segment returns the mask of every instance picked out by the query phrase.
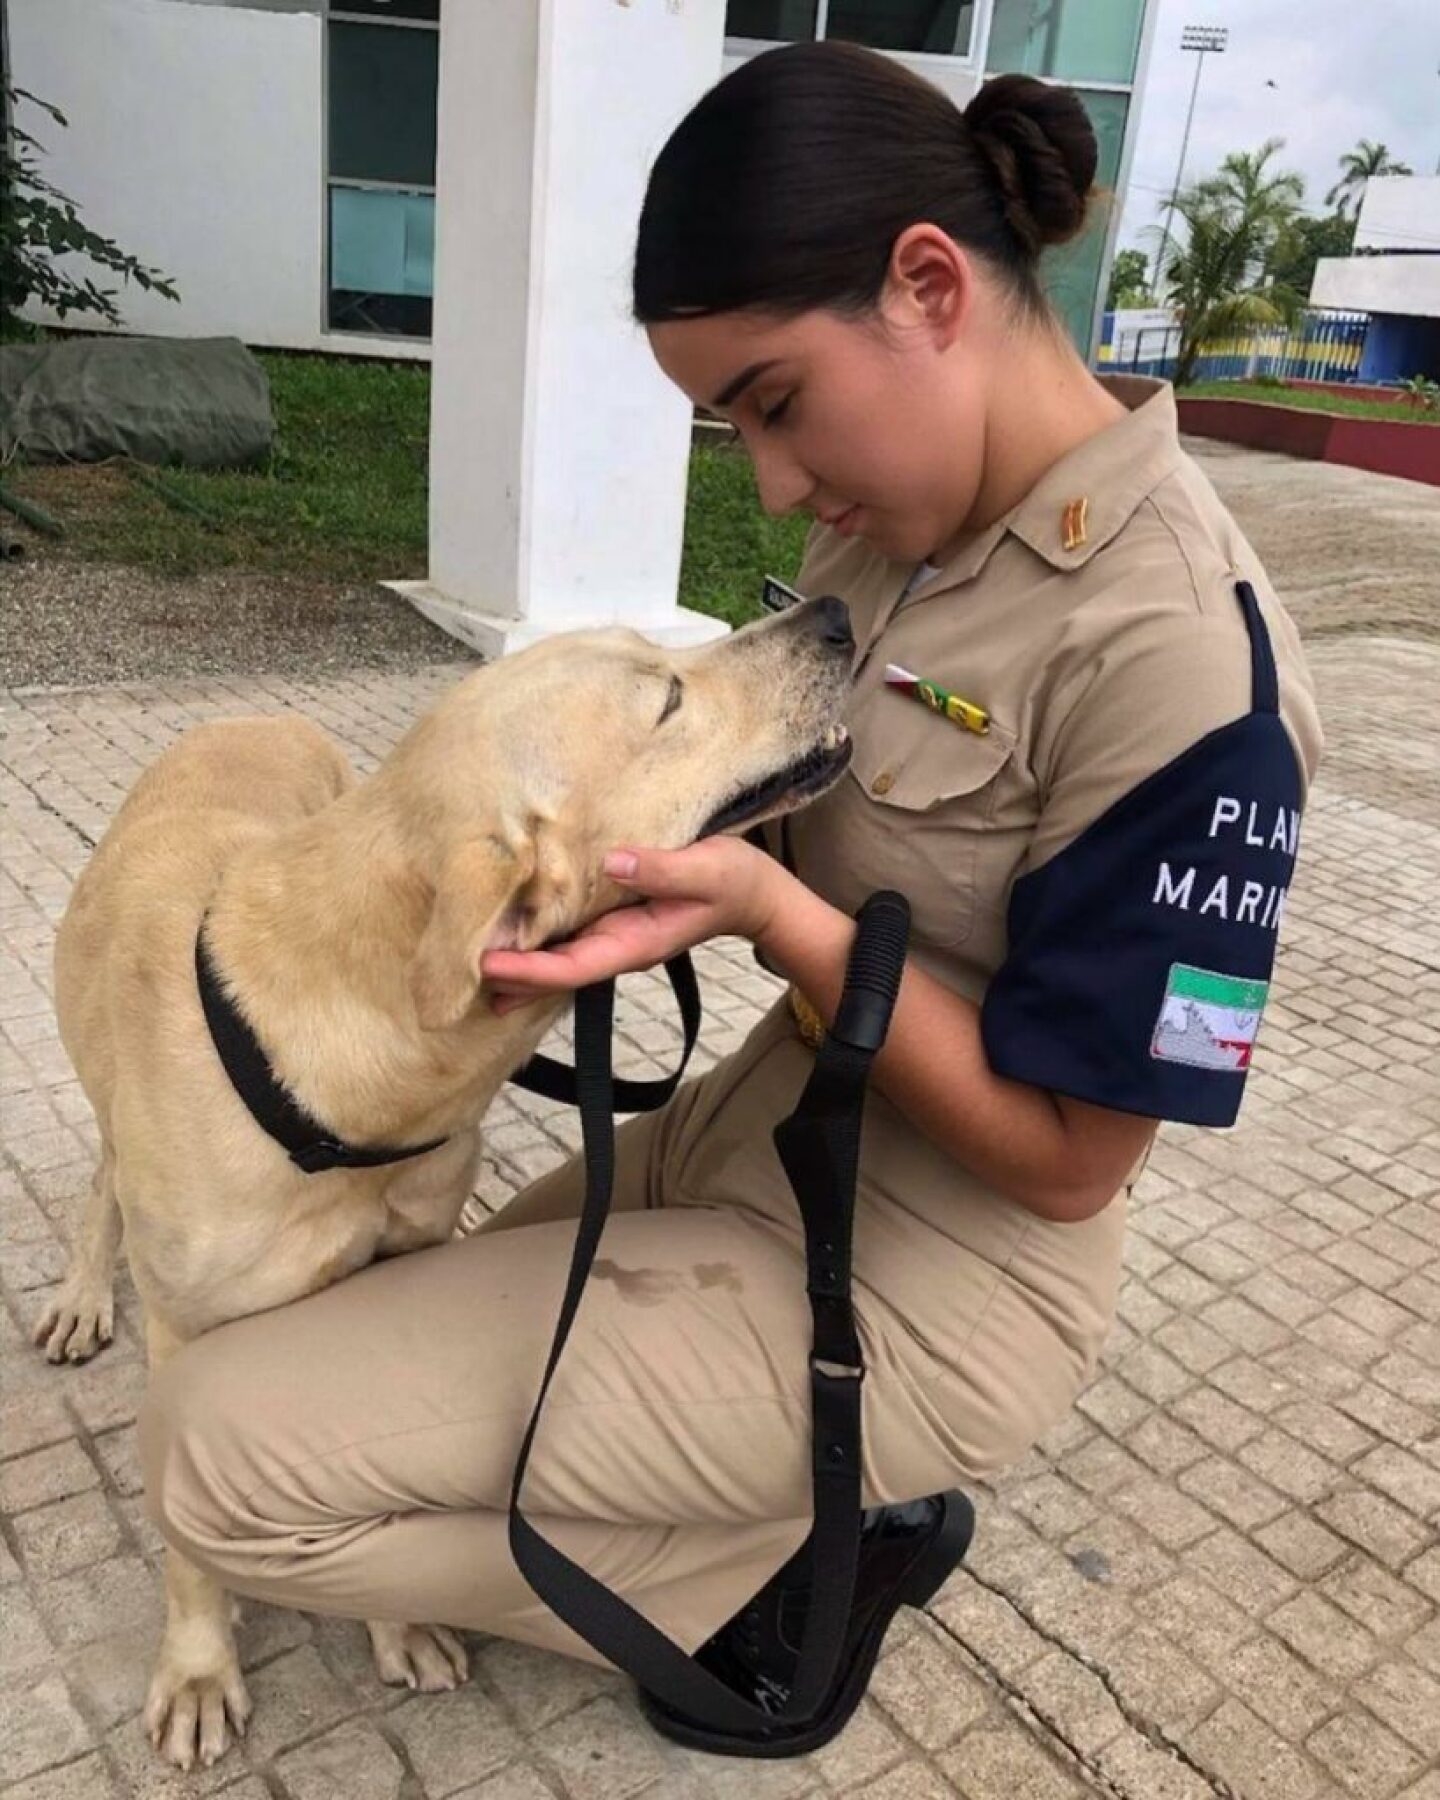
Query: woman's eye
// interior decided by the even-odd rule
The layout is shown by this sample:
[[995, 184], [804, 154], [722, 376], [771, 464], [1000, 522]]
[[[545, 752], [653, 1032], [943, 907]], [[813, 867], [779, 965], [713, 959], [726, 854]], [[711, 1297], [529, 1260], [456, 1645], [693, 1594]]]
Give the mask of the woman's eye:
[[766, 428], [772, 427], [786, 412], [795, 396], [793, 391], [767, 413], [762, 414], [762, 419]]

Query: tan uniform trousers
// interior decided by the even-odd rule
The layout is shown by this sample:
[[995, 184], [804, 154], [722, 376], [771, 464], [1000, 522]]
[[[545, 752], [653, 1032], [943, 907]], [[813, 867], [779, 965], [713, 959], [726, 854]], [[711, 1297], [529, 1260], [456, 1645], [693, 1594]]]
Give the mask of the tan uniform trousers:
[[[154, 1380], [139, 1428], [149, 1508], [168, 1541], [234, 1592], [325, 1614], [451, 1624], [600, 1660], [535, 1599], [509, 1557], [506, 1511], [513, 1468], [551, 1340], [585, 1185], [578, 1159], [534, 1185], [479, 1235], [374, 1265], [319, 1294], [222, 1326], [186, 1348]], [[770, 1124], [793, 1107], [811, 1062], [778, 1007], [735, 1055], [683, 1089], [664, 1112], [628, 1122], [620, 1131], [615, 1209], [550, 1398], [527, 1476], [526, 1513], [561, 1547], [692, 1651], [747, 1600], [801, 1543], [809, 1526], [808, 1311], [801, 1226], [769, 1140]], [[1118, 1278], [1123, 1197], [1085, 1225], [1050, 1227], [956, 1177], [957, 1236], [943, 1234], [896, 1204], [862, 1171], [856, 1230], [856, 1305], [866, 1361], [863, 1413], [865, 1503], [913, 1498], [1003, 1466], [1064, 1412], [1097, 1356]], [[867, 1109], [866, 1144], [904, 1125], [874, 1092]], [[1077, 1334], [1068, 1293], [1088, 1289], [1091, 1324]]]

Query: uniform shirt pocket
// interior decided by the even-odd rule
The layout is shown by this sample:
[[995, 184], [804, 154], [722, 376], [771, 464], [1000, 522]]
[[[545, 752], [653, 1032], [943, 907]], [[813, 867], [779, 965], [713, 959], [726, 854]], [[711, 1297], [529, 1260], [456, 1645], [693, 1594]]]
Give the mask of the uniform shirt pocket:
[[915, 936], [937, 947], [954, 947], [969, 935], [976, 913], [977, 846], [993, 812], [998, 777], [1015, 751], [1015, 736], [993, 722], [987, 734], [972, 733], [929, 711], [893, 695], [880, 697], [889, 713], [882, 730], [866, 729], [870, 721], [856, 721], [854, 753], [845, 777], [821, 804], [804, 817], [807, 829], [802, 874], [836, 904], [851, 912], [878, 888], [897, 888], [910, 901]]

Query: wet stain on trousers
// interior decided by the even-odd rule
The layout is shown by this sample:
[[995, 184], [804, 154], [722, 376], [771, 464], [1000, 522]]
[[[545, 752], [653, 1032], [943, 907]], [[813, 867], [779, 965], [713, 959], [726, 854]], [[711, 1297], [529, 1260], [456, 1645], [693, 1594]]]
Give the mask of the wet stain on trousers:
[[743, 1281], [737, 1266], [727, 1262], [693, 1264], [693, 1286], [680, 1271], [661, 1268], [642, 1268], [628, 1269], [610, 1259], [598, 1259], [591, 1272], [596, 1279], [613, 1282], [619, 1300], [635, 1305], [654, 1306], [681, 1291], [703, 1291], [718, 1288], [737, 1293], [743, 1291]]
[[618, 1299], [632, 1304], [644, 1306], [657, 1306], [684, 1286], [678, 1271], [656, 1268], [627, 1269], [609, 1259], [599, 1259], [592, 1265], [593, 1278], [614, 1282]]

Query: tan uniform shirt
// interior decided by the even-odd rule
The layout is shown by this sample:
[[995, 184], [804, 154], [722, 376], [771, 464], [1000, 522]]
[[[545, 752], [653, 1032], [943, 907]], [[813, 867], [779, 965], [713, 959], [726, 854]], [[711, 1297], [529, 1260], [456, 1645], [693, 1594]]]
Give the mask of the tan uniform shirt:
[[[1006, 907], [1016, 878], [1046, 863], [1118, 799], [1208, 733], [1251, 710], [1250, 643], [1234, 591], [1248, 579], [1260, 598], [1280, 674], [1281, 713], [1307, 779], [1318, 762], [1322, 734], [1296, 628], [1276, 600], [1257, 558], [1205, 478], [1179, 447], [1173, 391], [1159, 382], [1122, 377], [1106, 383], [1134, 411], [1057, 462], [1014, 511], [973, 537], [931, 578], [901, 600], [912, 569], [821, 526], [812, 533], [796, 584], [807, 596], [834, 593], [849, 604], [860, 656], [849, 719], [856, 752], [840, 788], [790, 824], [797, 871], [808, 885], [847, 911], [878, 886], [899, 888], [913, 905], [915, 960], [946, 985], [978, 1002], [1006, 953]], [[959, 728], [884, 683], [886, 663], [900, 664], [984, 707], [992, 724], [983, 737]]]

